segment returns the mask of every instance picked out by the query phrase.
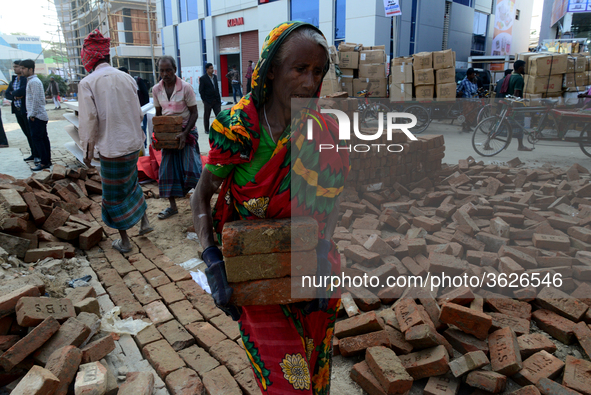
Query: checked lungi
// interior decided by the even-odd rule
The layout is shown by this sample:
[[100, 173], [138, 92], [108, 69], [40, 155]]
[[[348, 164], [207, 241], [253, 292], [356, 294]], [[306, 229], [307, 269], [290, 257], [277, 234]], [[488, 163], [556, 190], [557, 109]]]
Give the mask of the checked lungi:
[[202, 166], [197, 139], [197, 133], [192, 130], [185, 146], [182, 150], [166, 149], [162, 149], [162, 157], [159, 170], [159, 194], [160, 198], [178, 197], [184, 197], [190, 190], [196, 186], [200, 178]]
[[144, 214], [147, 208], [142, 189], [139, 185], [138, 178], [137, 163], [139, 155], [139, 151], [117, 158], [110, 158], [100, 157], [102, 185], [102, 220], [109, 227], [120, 230], [128, 230], [140, 221]]

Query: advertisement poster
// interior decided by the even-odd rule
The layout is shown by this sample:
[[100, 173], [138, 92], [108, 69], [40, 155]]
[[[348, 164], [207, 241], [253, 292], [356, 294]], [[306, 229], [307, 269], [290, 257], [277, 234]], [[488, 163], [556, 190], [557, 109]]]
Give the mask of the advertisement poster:
[[393, 16], [397, 16], [402, 15], [399, 3], [399, 0], [384, 0], [384, 4], [386, 16], [388, 17]]
[[198, 99], [200, 99], [199, 92], [199, 78], [202, 74], [202, 66], [192, 66], [190, 67], [181, 67], [181, 72], [183, 80], [191, 85]]
[[513, 24], [515, 20], [515, 0], [498, 0], [496, 7], [494, 29], [491, 54], [493, 56], [500, 56], [511, 55], [512, 33]]
[[567, 12], [591, 12], [591, 0], [569, 0], [568, 5]]

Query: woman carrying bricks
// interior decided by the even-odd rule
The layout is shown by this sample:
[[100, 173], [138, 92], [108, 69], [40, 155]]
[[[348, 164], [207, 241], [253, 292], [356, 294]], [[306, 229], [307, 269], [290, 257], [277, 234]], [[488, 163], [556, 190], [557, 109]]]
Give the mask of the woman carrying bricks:
[[[229, 303], [233, 291], [227, 283], [222, 253], [215, 244], [212, 227], [219, 236], [225, 223], [236, 220], [276, 219], [303, 216], [313, 217], [319, 224], [319, 241], [317, 249], [318, 275], [340, 274], [340, 257], [331, 239], [338, 217], [338, 202], [349, 168], [348, 152], [344, 150], [319, 153], [319, 143], [338, 145], [338, 125], [332, 118], [324, 117], [312, 107], [301, 110], [291, 123], [291, 99], [318, 97], [322, 80], [329, 67], [328, 45], [322, 33], [312, 25], [299, 22], [286, 22], [273, 29], [265, 40], [259, 60], [253, 72], [250, 92], [229, 110], [222, 111], [212, 125], [209, 135], [211, 149], [206, 167], [191, 201], [195, 227], [204, 250], [202, 257], [207, 265], [206, 274], [216, 304], [239, 323], [242, 339], [260, 389], [265, 394], [329, 394], [333, 330], [341, 295], [335, 294], [311, 301], [282, 305], [248, 306], [236, 307]], [[302, 128], [307, 118], [314, 118], [313, 140], [306, 140], [306, 129]], [[212, 215], [209, 201], [221, 185], [221, 191]]]
[[179, 212], [176, 203], [176, 197], [183, 197], [198, 183], [202, 168], [198, 143], [197, 142], [198, 136], [195, 124], [198, 118], [197, 103], [196, 97], [191, 85], [176, 76], [177, 67], [174, 58], [170, 56], [164, 56], [158, 60], [159, 73], [162, 79], [153, 89], [153, 99], [156, 112], [156, 116], [183, 116], [183, 132], [178, 135], [179, 143], [179, 149], [162, 149], [162, 159], [159, 170], [159, 192], [160, 198], [168, 198], [171, 205], [158, 214], [158, 219], [166, 219]]

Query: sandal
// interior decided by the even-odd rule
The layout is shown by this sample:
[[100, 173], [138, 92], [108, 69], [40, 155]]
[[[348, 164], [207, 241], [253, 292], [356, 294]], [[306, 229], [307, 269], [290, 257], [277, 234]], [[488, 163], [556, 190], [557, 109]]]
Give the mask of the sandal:
[[127, 253], [131, 251], [133, 249], [131, 248], [125, 248], [122, 246], [122, 242], [121, 238], [116, 240], [112, 242], [112, 247], [116, 250], [122, 253]]
[[166, 219], [178, 213], [178, 210], [174, 210], [170, 207], [168, 207], [157, 215], [159, 219], [164, 220], [162, 219]]
[[138, 235], [141, 236], [151, 233], [153, 230], [154, 232], [154, 228], [150, 226], [151, 227], [149, 227], [145, 229], [140, 229]]

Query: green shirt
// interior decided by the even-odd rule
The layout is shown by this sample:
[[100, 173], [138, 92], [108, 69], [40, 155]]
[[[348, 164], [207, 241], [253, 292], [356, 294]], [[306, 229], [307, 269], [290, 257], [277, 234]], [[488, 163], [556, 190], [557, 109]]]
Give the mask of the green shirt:
[[225, 178], [229, 175], [231, 171], [235, 169], [234, 176], [234, 180], [239, 186], [243, 186], [253, 179], [254, 177], [259, 171], [270, 159], [276, 147], [268, 132], [260, 124], [260, 130], [261, 136], [259, 145], [253, 156], [253, 158], [250, 162], [237, 165], [233, 164], [219, 166], [210, 164], [206, 164], [206, 169], [213, 174], [221, 178]]
[[515, 90], [521, 91], [522, 96], [523, 94], [524, 84], [524, 80], [522, 75], [514, 72], [511, 76], [509, 83], [507, 94], [508, 95], [514, 95]]

